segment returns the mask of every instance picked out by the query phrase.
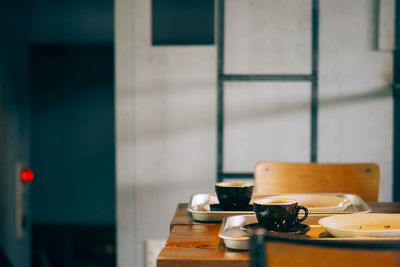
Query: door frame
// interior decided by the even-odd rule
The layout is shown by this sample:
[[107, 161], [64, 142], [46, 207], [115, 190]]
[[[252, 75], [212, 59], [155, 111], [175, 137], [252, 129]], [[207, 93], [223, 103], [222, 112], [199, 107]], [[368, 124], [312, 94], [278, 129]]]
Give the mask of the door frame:
[[393, 108], [394, 112], [393, 129], [394, 130], [393, 137], [393, 184], [392, 188], [393, 192], [393, 201], [400, 201], [400, 136], [400, 0], [396, 0], [395, 5], [395, 30], [393, 58]]

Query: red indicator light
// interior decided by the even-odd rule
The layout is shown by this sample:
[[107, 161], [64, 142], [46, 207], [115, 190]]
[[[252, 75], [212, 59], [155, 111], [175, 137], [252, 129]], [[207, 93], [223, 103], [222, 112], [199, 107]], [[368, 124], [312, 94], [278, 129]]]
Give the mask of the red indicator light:
[[28, 183], [32, 181], [34, 177], [34, 175], [32, 171], [28, 169], [24, 169], [21, 173], [21, 179], [24, 183]]

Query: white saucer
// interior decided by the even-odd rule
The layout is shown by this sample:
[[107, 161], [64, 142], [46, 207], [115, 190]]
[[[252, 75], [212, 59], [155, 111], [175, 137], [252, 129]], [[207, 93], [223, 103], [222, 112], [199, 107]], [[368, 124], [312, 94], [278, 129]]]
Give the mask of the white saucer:
[[289, 194], [291, 195], [286, 195], [272, 196], [273, 198], [277, 197], [278, 198], [287, 198], [296, 199], [301, 206], [305, 206], [311, 213], [326, 213], [341, 212], [348, 207], [351, 203], [351, 201], [345, 198], [337, 196], [333, 196], [321, 194]]
[[322, 226], [333, 236], [341, 238], [364, 237], [396, 237], [400, 236], [400, 214], [369, 213], [365, 213], [361, 214], [356, 214], [336, 215], [323, 218], [319, 220], [319, 224]]

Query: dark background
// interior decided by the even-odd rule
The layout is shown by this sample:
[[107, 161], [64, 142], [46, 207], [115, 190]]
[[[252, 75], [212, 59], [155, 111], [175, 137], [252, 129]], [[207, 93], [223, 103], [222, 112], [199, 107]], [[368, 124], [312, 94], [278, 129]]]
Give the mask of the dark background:
[[115, 145], [114, 92], [113, 0], [60, 0], [56, 1], [44, 0], [28, 1], [24, 13], [26, 21], [26, 35], [28, 48], [30, 125], [30, 166], [35, 174], [35, 179], [31, 186], [31, 266], [116, 266], [115, 221]]
[[114, 78], [113, 45], [44, 45], [30, 46], [31, 165], [37, 178], [32, 185], [32, 204], [31, 208], [33, 261], [34, 266], [44, 266], [49, 263], [53, 266], [84, 266], [88, 264], [96, 264], [96, 266], [113, 266], [115, 261], [115, 173], [114, 114]]
[[152, 0], [152, 45], [209, 45], [214, 44], [214, 0]]

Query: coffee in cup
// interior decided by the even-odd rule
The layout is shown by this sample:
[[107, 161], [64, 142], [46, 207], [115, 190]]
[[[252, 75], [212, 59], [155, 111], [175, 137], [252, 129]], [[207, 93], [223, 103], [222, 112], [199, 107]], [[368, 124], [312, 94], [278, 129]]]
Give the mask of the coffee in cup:
[[[307, 218], [308, 214], [308, 208], [301, 206], [300, 207], [295, 199], [283, 198], [277, 198], [266, 198], [258, 199], [253, 201], [254, 209], [258, 222], [268, 230], [279, 231], [287, 231], [293, 226], [303, 221]], [[305, 212], [302, 218], [298, 218], [300, 209]]]
[[254, 185], [250, 183], [242, 182], [220, 182], [215, 184], [215, 189], [218, 200], [221, 206], [225, 210], [246, 210], [248, 207], [250, 201], [254, 190]]

